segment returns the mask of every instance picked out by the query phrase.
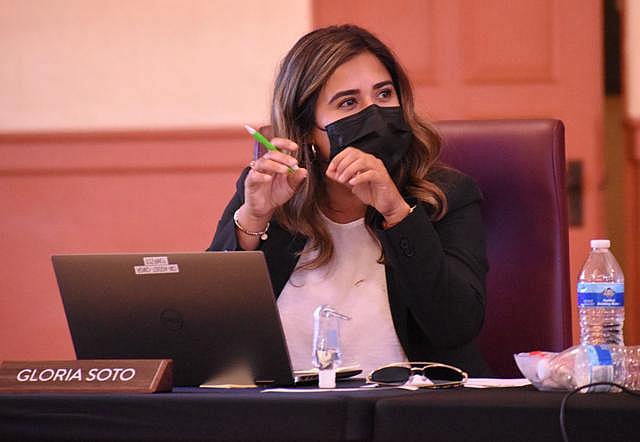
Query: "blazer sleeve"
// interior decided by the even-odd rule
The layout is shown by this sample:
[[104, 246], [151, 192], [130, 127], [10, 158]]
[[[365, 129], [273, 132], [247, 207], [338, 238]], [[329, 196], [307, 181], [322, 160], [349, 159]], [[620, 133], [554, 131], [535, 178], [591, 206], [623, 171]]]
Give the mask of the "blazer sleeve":
[[[299, 235], [292, 235], [281, 227], [277, 221], [272, 220], [268, 232], [268, 239], [259, 243], [258, 250], [263, 252], [270, 275], [274, 291], [274, 295], [278, 297], [294, 268], [299, 258], [299, 253], [303, 248], [306, 242], [306, 237]], [[236, 192], [224, 210], [220, 219], [212, 242], [207, 251], [239, 251], [243, 250], [238, 243], [232, 214], [244, 203], [244, 184], [246, 176], [250, 169], [246, 168], [242, 173], [236, 183]]]
[[219, 221], [217, 227], [213, 240], [207, 251], [234, 251], [241, 250], [237, 240], [233, 218], [234, 213], [244, 203], [244, 181], [250, 169], [246, 168], [241, 174], [236, 183], [236, 191], [232, 198], [225, 208]]
[[465, 344], [478, 335], [484, 319], [485, 297], [485, 279], [488, 268], [480, 204], [483, 196], [472, 178], [452, 170], [439, 173], [436, 180], [447, 196], [448, 210], [445, 216], [437, 222], [431, 222], [429, 206], [420, 203], [402, 222], [387, 230], [376, 230], [384, 251], [390, 297], [391, 310], [402, 310], [413, 318], [433, 347], [452, 348]]

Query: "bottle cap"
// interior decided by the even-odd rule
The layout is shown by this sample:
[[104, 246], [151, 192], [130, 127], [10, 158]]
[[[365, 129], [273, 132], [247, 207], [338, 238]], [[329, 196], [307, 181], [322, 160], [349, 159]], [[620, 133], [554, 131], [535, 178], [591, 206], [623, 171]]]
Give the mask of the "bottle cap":
[[610, 240], [606, 239], [592, 239], [590, 242], [590, 247], [593, 248], [610, 248]]

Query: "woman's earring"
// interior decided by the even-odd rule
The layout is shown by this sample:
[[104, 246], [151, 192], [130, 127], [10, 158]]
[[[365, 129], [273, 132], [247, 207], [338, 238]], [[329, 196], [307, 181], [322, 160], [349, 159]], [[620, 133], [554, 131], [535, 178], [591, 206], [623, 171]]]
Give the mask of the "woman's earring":
[[311, 156], [312, 161], [315, 161], [317, 158], [317, 152], [316, 148], [314, 144], [310, 144], [312, 145], [310, 146], [312, 155]]

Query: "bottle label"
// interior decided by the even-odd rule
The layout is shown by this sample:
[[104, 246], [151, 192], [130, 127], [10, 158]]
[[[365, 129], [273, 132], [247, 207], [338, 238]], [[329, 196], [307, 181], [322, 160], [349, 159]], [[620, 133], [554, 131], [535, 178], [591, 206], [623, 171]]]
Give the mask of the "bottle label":
[[580, 282], [577, 287], [578, 307], [624, 307], [624, 283], [588, 283]]
[[[589, 383], [606, 382], [614, 382], [614, 371], [613, 362], [610, 350], [606, 346], [596, 345], [590, 345], [586, 347], [589, 360], [590, 370], [590, 376]], [[610, 391], [612, 387], [608, 385], [601, 385], [597, 386], [588, 387], [588, 392], [605, 392]]]

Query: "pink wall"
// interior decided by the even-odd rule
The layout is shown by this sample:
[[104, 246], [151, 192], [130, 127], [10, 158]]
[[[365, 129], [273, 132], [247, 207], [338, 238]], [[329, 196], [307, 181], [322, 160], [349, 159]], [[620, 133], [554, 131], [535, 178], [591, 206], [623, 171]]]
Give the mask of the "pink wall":
[[249, 121], [261, 121], [268, 112], [269, 92], [277, 62], [300, 35], [310, 28], [309, 0], [90, 0], [0, 0], [0, 132], [121, 129], [223, 127]]
[[203, 250], [209, 245], [218, 219], [233, 190], [238, 171], [252, 158], [252, 140], [242, 131], [216, 131], [66, 135], [46, 135], [0, 136], [0, 200], [3, 206], [0, 221], [0, 241], [2, 253], [0, 273], [0, 359], [54, 359], [74, 357], [64, 315], [50, 261], [51, 254], [62, 253], [148, 251], [186, 251]]
[[130, 1], [96, 0], [0, 0], [0, 267], [0, 360], [73, 358], [72, 347], [50, 261], [52, 253], [204, 250], [209, 244], [222, 209], [232, 194], [235, 178], [252, 156], [251, 138], [240, 129], [243, 123], [258, 125], [268, 119], [268, 99], [277, 63], [296, 39], [310, 28], [310, 0], [142, 0]]
[[[626, 261], [625, 274], [625, 289], [627, 293], [640, 293], [640, 237], [638, 233], [640, 229], [640, 43], [640, 2], [631, 0], [622, 0], [617, 4], [621, 12], [622, 30], [623, 65], [624, 119], [624, 135], [626, 144], [624, 177], [625, 181], [624, 190], [626, 198], [625, 205], [625, 227], [627, 240], [625, 246]], [[640, 298], [627, 296], [625, 300], [625, 312], [629, 311], [629, 306], [640, 316]], [[640, 337], [640, 321], [630, 324], [630, 330]]]

